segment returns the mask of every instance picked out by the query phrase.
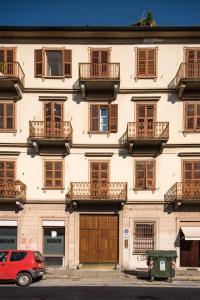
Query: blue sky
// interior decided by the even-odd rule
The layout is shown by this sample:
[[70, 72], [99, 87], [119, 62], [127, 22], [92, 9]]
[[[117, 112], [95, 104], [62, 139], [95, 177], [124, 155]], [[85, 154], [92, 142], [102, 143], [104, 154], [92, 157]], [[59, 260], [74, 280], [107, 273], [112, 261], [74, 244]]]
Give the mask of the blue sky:
[[57, 26], [65, 26], [72, 25], [83, 26], [81, 25], [102, 26], [106, 25], [111, 26], [127, 26], [132, 24], [142, 17], [148, 10], [152, 11], [158, 26], [183, 26], [200, 25], [200, 0], [117, 0], [55, 0], [1, 0], [0, 9], [0, 26], [24, 25]]

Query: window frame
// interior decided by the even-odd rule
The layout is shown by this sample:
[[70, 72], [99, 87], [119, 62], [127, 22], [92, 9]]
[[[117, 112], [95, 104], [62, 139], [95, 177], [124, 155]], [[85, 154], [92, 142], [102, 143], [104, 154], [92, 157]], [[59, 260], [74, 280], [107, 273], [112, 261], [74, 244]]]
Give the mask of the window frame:
[[[133, 226], [133, 253], [136, 254], [142, 254], [147, 252], [145, 251], [151, 250], [155, 250], [156, 248], [156, 222], [153, 220], [149, 220], [145, 221], [141, 220], [135, 220]], [[148, 249], [145, 247], [135, 247], [136, 243], [137, 245], [136, 240], [146, 239], [144, 238], [146, 237], [136, 237], [136, 226], [137, 224], [148, 225], [153, 225], [152, 236], [151, 238], [147, 237], [146, 240], [151, 240], [152, 242], [153, 247], [150, 249], [149, 247]]]
[[[16, 181], [16, 160], [12, 159], [0, 159], [0, 162], [3, 162], [4, 164], [3, 173], [4, 171], [4, 176], [5, 178], [5, 173], [7, 169], [7, 167], [5, 170], [5, 163], [9, 162], [10, 164], [10, 162], [14, 163], [13, 174], [14, 172], [14, 177], [13, 181]], [[6, 177], [7, 179], [7, 176]], [[7, 180], [6, 181], [7, 183]]]
[[[60, 159], [56, 160], [50, 159], [46, 159], [44, 160], [43, 161], [43, 186], [45, 186], [41, 189], [46, 190], [62, 190], [66, 189], [64, 187], [64, 160]], [[61, 186], [56, 186], [55, 183], [55, 177], [56, 176], [50, 178], [50, 181], [51, 179], [53, 183], [54, 181], [54, 185], [50, 186], [46, 186], [46, 163], [48, 163], [48, 162], [52, 163], [61, 162], [61, 167], [62, 165], [61, 172], [62, 172], [61, 175], [62, 175], [60, 179], [62, 184]], [[55, 175], [55, 168], [56, 167], [52, 168], [52, 173]]]
[[[118, 104], [97, 103], [96, 103], [90, 103], [88, 107], [88, 111], [89, 121], [88, 119], [89, 128], [88, 133], [91, 134], [104, 134], [117, 133], [118, 131]], [[108, 131], [100, 131], [100, 109], [106, 108], [108, 111]], [[98, 106], [98, 130], [92, 130], [92, 122], [91, 107], [95, 105]], [[117, 117], [115, 116], [114, 118], [112, 115], [112, 108], [115, 106], [117, 106], [117, 110], [116, 111]], [[116, 119], [115, 126], [116, 124], [116, 130], [111, 130], [113, 120], [112, 120], [113, 118]]]
[[[154, 160], [136, 160], [135, 163], [135, 176], [134, 189], [132, 190], [145, 191], [155, 191], [156, 189], [156, 161]], [[145, 181], [145, 187], [139, 187], [137, 184], [137, 163], [144, 163], [145, 165], [145, 176], [143, 180]], [[153, 165], [153, 176], [152, 180], [153, 184], [152, 188], [148, 188], [147, 181], [148, 177], [147, 176], [147, 165], [148, 163], [152, 163]]]
[[[187, 133], [200, 133], [200, 129], [196, 129], [197, 125], [197, 105], [199, 105], [200, 107], [200, 101], [194, 102], [193, 101], [191, 102], [187, 101], [189, 102], [185, 102], [183, 106], [183, 110], [184, 120], [183, 125], [184, 123], [183, 134], [184, 132]], [[188, 117], [186, 113], [187, 107], [189, 105], [194, 105], [194, 106], [196, 113], [194, 116], [194, 120], [195, 126], [194, 125], [193, 129], [188, 129], [187, 126], [187, 121]]]
[[[185, 173], [184, 175], [185, 167], [185, 163], [188, 163], [186, 162], [194, 164], [196, 162], [200, 163], [200, 159], [183, 159], [182, 162], [181, 174], [181, 178], [182, 182], [187, 182], [185, 183], [189, 182], [198, 181], [198, 179], [193, 179], [189, 180], [188, 178], [188, 181], [183, 179], [185, 179]], [[192, 171], [194, 170], [192, 167]]]
[[[158, 47], [143, 47], [145, 48], [139, 47], [135, 47], [135, 75], [136, 73], [135, 79], [152, 79], [156, 80], [158, 77]], [[154, 53], [155, 59], [155, 74], [153, 75], [148, 75], [146, 70], [146, 72], [145, 75], [140, 75], [139, 72], [139, 51], [142, 50], [146, 50], [144, 51], [153, 50], [156, 52]], [[145, 69], [147, 70], [148, 63], [147, 65], [146, 63]]]
[[[72, 49], [67, 49], [64, 47], [41, 47], [43, 48], [34, 49], [34, 76], [35, 78], [52, 79], [59, 79], [72, 78]], [[58, 76], [47, 76], [46, 71], [46, 51], [60, 51], [61, 53], [61, 59], [62, 75]], [[42, 73], [41, 75], [37, 75], [36, 68], [36, 64], [38, 63], [36, 60], [36, 52], [37, 50], [41, 50], [41, 59], [40, 63], [42, 64]], [[70, 51], [71, 60], [67, 63], [70, 64], [70, 72], [69, 74], [65, 74], [65, 63], [66, 65], [65, 58], [65, 52], [66, 50]]]
[[[2, 132], [9, 133], [13, 133], [17, 132], [16, 127], [16, 122], [17, 114], [16, 107], [16, 103], [12, 102], [4, 101], [2, 102], [1, 100], [0, 104], [4, 105], [4, 110], [3, 123], [4, 127], [2, 128], [0, 128], [0, 133], [4, 133]], [[6, 119], [9, 117], [5, 114], [5, 106], [12, 104], [13, 106], [13, 117], [12, 115], [13, 123], [13, 128], [5, 128], [6, 123]]]

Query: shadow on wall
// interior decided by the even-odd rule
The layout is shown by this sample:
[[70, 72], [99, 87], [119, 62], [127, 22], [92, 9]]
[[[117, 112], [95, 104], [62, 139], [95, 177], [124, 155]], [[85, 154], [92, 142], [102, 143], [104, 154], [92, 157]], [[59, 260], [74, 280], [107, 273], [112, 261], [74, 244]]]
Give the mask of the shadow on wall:
[[83, 101], [80, 90], [80, 86], [78, 78], [75, 83], [73, 85], [73, 89], [72, 100], [76, 102], [78, 104], [80, 104], [81, 101]]

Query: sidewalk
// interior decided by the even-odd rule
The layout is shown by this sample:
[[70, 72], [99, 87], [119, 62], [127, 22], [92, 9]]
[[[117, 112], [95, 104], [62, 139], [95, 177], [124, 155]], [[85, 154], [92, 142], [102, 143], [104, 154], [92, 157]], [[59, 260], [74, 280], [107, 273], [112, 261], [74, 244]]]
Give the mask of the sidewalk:
[[[107, 283], [111, 282], [116, 281], [127, 283], [131, 282], [138, 283], [145, 283], [149, 282], [148, 275], [147, 271], [142, 271], [138, 270], [121, 272], [121, 270], [87, 270], [83, 269], [77, 270], [71, 270], [64, 268], [48, 268], [47, 273], [44, 277], [46, 279], [67, 279], [71, 281], [84, 281], [95, 282], [95, 280]], [[177, 270], [176, 275], [173, 281], [199, 281], [200, 284], [200, 270]], [[158, 283], [158, 280], [154, 281]]]

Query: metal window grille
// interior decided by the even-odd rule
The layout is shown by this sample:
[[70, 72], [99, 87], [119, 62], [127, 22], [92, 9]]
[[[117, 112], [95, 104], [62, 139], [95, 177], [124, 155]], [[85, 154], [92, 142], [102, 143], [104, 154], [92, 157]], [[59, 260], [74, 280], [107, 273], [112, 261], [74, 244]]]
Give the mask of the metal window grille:
[[145, 223], [137, 222], [136, 224], [135, 222], [134, 239], [134, 253], [143, 253], [149, 250], [153, 250], [155, 245], [155, 244], [154, 223]]

